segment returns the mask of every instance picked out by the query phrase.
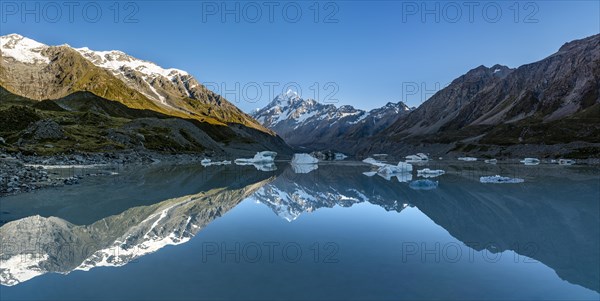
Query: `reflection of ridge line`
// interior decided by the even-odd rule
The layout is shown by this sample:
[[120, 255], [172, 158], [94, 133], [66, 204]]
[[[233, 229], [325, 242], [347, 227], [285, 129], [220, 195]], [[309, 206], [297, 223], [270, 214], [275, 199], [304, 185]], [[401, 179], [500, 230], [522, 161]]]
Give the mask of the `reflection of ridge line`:
[[[122, 266], [137, 258], [156, 251], [168, 245], [176, 245], [185, 243], [215, 219], [220, 217], [258, 189], [275, 178], [270, 178], [235, 189], [212, 189], [208, 191], [167, 200], [148, 206], [133, 207], [119, 214], [107, 217], [89, 225], [75, 225], [61, 218], [34, 216], [10, 222], [0, 227], [2, 241], [15, 241], [22, 240], [19, 245], [25, 246], [32, 243], [26, 240], [38, 236], [34, 243], [36, 247], [36, 260], [25, 266], [13, 261], [24, 255], [19, 253], [11, 254], [0, 254], [0, 285], [12, 286], [49, 272], [68, 274], [76, 269], [86, 271], [99, 266]], [[46, 248], [50, 244], [69, 245], [72, 253], [66, 254]], [[151, 237], [148, 233], [160, 226], [162, 220], [162, 229], [166, 229], [168, 233]], [[152, 223], [150, 231], [142, 228], [158, 216], [164, 215]], [[22, 235], [28, 228], [39, 235]], [[136, 216], [147, 216], [136, 224]], [[199, 225], [192, 224], [192, 217], [200, 221]], [[45, 231], [46, 237], [41, 234], [45, 226], [52, 231]], [[183, 214], [172, 213], [182, 207]], [[179, 218], [186, 218], [185, 222]], [[95, 247], [99, 249], [88, 250]]]

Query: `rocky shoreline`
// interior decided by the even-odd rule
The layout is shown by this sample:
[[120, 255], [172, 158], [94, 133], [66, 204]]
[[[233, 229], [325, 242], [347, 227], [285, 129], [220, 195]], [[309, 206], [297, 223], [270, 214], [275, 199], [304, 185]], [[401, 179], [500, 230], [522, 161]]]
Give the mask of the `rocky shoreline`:
[[[19, 154], [11, 154], [0, 152], [0, 197], [37, 190], [49, 187], [78, 184], [81, 179], [87, 176], [95, 176], [110, 175], [110, 169], [116, 167], [155, 164], [162, 162], [178, 165], [198, 162], [207, 157], [201, 154], [165, 154], [149, 152], [128, 151], [116, 153], [78, 153], [49, 156], [31, 156]], [[67, 171], [71, 168], [85, 170], [78, 173], [56, 172], [60, 170]]]

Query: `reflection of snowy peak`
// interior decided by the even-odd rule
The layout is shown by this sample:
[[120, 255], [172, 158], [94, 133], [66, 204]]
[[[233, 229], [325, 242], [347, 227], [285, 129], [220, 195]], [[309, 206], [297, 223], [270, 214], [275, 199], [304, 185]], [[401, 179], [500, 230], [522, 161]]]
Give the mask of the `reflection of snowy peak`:
[[252, 114], [262, 125], [275, 131], [291, 145], [308, 146], [315, 148], [335, 148], [334, 142], [343, 136], [351, 134], [356, 135], [371, 135], [392, 123], [399, 117], [404, 115], [411, 110], [403, 103], [389, 103], [385, 106], [367, 112], [348, 105], [337, 107], [332, 104], [323, 104], [311, 99], [303, 99], [296, 93], [290, 90], [278, 96], [267, 106], [256, 111]]
[[288, 221], [293, 221], [306, 212], [313, 212], [321, 208], [331, 208], [335, 206], [350, 207], [359, 203], [368, 202], [379, 206], [388, 211], [395, 211], [399, 212], [408, 206], [406, 201], [399, 201], [399, 197], [396, 193], [395, 183], [389, 183], [391, 189], [387, 190], [373, 191], [370, 181], [375, 179], [367, 179], [361, 174], [346, 174], [345, 168], [338, 166], [333, 170], [329, 168], [319, 169], [318, 173], [298, 174], [290, 167], [282, 175], [272, 182], [258, 189], [251, 197], [255, 200], [268, 206], [275, 214]]
[[290, 185], [286, 187], [279, 187], [269, 184], [256, 191], [253, 196], [256, 200], [268, 206], [279, 216], [290, 222], [296, 219], [304, 212], [312, 212], [322, 207], [331, 208], [337, 206], [348, 207], [360, 202], [369, 201], [364, 195], [357, 191], [348, 190], [344, 194], [339, 192], [332, 188], [331, 191], [324, 192], [310, 189], [296, 184]]
[[[209, 223], [229, 210], [269, 180], [265, 180], [236, 190], [217, 189], [194, 195], [164, 201], [155, 205], [131, 208], [120, 214], [102, 219], [90, 225], [75, 225], [59, 218], [34, 216], [7, 223], [0, 228], [1, 242], [15, 244], [24, 247], [20, 249], [2, 248], [0, 255], [0, 284], [11, 286], [49, 272], [69, 273], [74, 270], [87, 270], [101, 266], [122, 266], [137, 258], [156, 251], [168, 245], [177, 245], [187, 242]], [[30, 253], [34, 250], [34, 254], [19, 254], [21, 249]]]

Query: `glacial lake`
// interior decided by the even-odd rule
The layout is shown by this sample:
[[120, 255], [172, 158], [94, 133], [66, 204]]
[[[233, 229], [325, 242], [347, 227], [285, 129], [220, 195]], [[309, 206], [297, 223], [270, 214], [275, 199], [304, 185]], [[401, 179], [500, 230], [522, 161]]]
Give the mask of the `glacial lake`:
[[[267, 299], [318, 300], [441, 299], [545, 299], [598, 300], [600, 296], [600, 176], [598, 166], [522, 165], [432, 161], [403, 176], [388, 178], [368, 173], [372, 168], [359, 162], [342, 161], [294, 168], [285, 162], [277, 163], [277, 170], [262, 171], [250, 166], [159, 165], [121, 170], [110, 176], [86, 177], [79, 184], [0, 198], [1, 225], [0, 300], [66, 300], [99, 299], [138, 300], [233, 299], [248, 300]], [[480, 177], [496, 175], [524, 179], [523, 183], [480, 183]], [[421, 168], [442, 169], [446, 174], [430, 178], [418, 177], [416, 170]]]

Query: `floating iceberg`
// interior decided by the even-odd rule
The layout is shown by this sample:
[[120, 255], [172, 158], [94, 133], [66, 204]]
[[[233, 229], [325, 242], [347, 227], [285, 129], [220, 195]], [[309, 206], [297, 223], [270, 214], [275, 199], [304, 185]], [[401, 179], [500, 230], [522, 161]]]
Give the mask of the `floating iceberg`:
[[412, 180], [412, 174], [410, 173], [404, 173], [400, 174], [396, 174], [395, 177], [397, 178], [398, 182], [404, 183], [409, 182]]
[[304, 153], [300, 153], [298, 154], [294, 154], [294, 155], [291, 162], [293, 164], [314, 164], [319, 162], [319, 160], [309, 154]]
[[536, 158], [524, 158], [524, 159], [520, 161], [522, 163], [526, 165], [536, 165], [540, 164], [540, 160]]
[[412, 174], [410, 173], [390, 174], [381, 174], [377, 173], [379, 176], [389, 181], [393, 178], [395, 177], [396, 178], [398, 182], [403, 183], [408, 182], [412, 180]]
[[246, 165], [266, 163], [273, 163], [277, 154], [276, 152], [268, 151], [263, 151], [261, 152], [257, 152], [253, 158], [240, 158], [235, 160], [236, 165]]
[[577, 162], [575, 160], [569, 159], [559, 159], [558, 162], [559, 165], [573, 165]]
[[318, 165], [316, 164], [292, 164], [292, 166], [294, 173], [301, 174], [305, 174], [317, 169], [318, 169]]
[[473, 161], [477, 161], [477, 158], [473, 157], [458, 157], [460, 158], [456, 158], [461, 161], [466, 161], [468, 162]]
[[277, 170], [277, 168], [276, 164], [272, 163], [256, 163], [252, 164], [237, 164], [240, 165], [250, 165], [254, 166], [257, 170], [262, 171], [273, 171]]
[[415, 155], [411, 155], [404, 157], [406, 158], [406, 162], [414, 162], [427, 161], [429, 160], [428, 156], [422, 153], [418, 153]]
[[500, 184], [505, 183], [523, 183], [524, 181], [523, 179], [517, 178], [504, 177], [497, 175], [495, 176], [488, 176], [480, 177], [480, 182], [483, 183], [496, 183]]
[[432, 190], [437, 188], [438, 186], [438, 181], [426, 180], [417, 180], [409, 183], [409, 187], [414, 190]]
[[417, 176], [418, 176], [426, 178], [430, 178], [437, 177], [444, 174], [446, 172], [443, 170], [432, 170], [428, 168], [424, 168], [426, 169], [418, 170], [417, 171]]
[[412, 168], [413, 169], [412, 165], [404, 162], [399, 162], [398, 165], [385, 164], [381, 166], [380, 167], [377, 171], [378, 174], [383, 175], [393, 175], [412, 172]]
[[487, 159], [483, 161], [486, 163], [491, 164], [495, 164], [497, 163], [497, 159]]
[[362, 162], [376, 166], [381, 166], [388, 165], [384, 163], [373, 158], [370, 157], [365, 159]]
[[201, 161], [201, 165], [205, 167], [215, 165], [229, 165], [233, 162], [225, 160], [223, 161], [212, 162], [211, 159], [204, 159], [202, 160]]
[[304, 153], [294, 154], [291, 163], [292, 167], [295, 173], [308, 173], [318, 168], [318, 164], [319, 160], [309, 154]]

